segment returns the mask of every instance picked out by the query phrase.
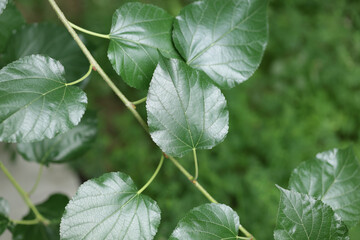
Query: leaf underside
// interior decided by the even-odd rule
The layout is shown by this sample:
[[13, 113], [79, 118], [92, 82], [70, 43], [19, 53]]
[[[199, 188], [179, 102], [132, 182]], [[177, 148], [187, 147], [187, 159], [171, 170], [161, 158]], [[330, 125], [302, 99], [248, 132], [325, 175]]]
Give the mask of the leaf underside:
[[86, 94], [80, 88], [73, 86], [66, 86], [64, 75], [64, 67], [58, 62], [48, 57], [44, 57], [39, 55], [32, 55], [23, 58], [12, 63], [0, 70], [0, 141], [13, 142], [30, 142], [43, 140], [45, 138], [52, 138], [56, 135], [67, 131], [78, 124], [85, 111], [87, 100]]
[[360, 165], [351, 148], [340, 150], [335, 149], [330, 151], [318, 154], [316, 159], [305, 162], [296, 169], [293, 172], [289, 182], [289, 188], [302, 193], [307, 194], [321, 200], [332, 208], [348, 226], [354, 226], [360, 219]]
[[156, 233], [160, 222], [160, 210], [155, 201], [147, 196], [141, 194], [137, 194], [137, 189], [130, 177], [122, 173], [107, 173], [99, 178], [88, 181], [81, 185], [76, 195], [67, 206], [61, 222], [60, 235], [62, 240], [95, 239], [109, 240], [116, 239], [152, 239]]
[[46, 139], [40, 142], [26, 143], [21, 143], [17, 144], [17, 150], [25, 160], [32, 162], [36, 162], [47, 166], [50, 163], [61, 163], [76, 160], [91, 148], [92, 144], [95, 140], [97, 133], [97, 120], [94, 114], [89, 114], [87, 111], [79, 124], [67, 132], [59, 135], [52, 139]]
[[178, 56], [172, 44], [171, 35], [173, 17], [162, 9], [152, 5], [139, 3], [126, 3], [114, 13], [110, 35], [110, 43], [108, 51], [108, 57], [115, 70], [127, 84], [133, 87], [145, 90], [148, 86], [159, 59], [158, 49], [164, 55], [168, 57], [176, 57]]
[[209, 149], [222, 142], [228, 131], [228, 125], [229, 117], [225, 98], [219, 89], [208, 81], [208, 77], [201, 72], [191, 68], [180, 60], [161, 58], [150, 85], [146, 104], [150, 134], [155, 143], [166, 153], [175, 156], [182, 156], [184, 153], [193, 149]]
[[173, 38], [175, 46], [181, 55], [191, 67], [204, 71], [216, 84], [224, 88], [230, 88], [246, 80], [253, 74], [260, 64], [267, 42], [268, 31], [267, 16], [266, 12], [268, 3], [268, 0], [212, 0], [210, 1], [202, 1], [196, 2], [185, 7], [176, 18], [174, 24]]
[[275, 240], [301, 240], [313, 240], [317, 239], [338, 240], [349, 240], [348, 231], [346, 226], [328, 205], [307, 195], [302, 194], [291, 190], [291, 191], [278, 187], [281, 193], [277, 225], [274, 235]]
[[176, 228], [169, 239], [172, 240], [195, 239], [217, 240], [226, 239], [237, 239], [239, 226], [240, 224], [238, 214], [229, 207], [223, 204], [218, 204], [213, 203], [209, 204], [205, 204], [193, 209], [182, 219], [181, 219]]

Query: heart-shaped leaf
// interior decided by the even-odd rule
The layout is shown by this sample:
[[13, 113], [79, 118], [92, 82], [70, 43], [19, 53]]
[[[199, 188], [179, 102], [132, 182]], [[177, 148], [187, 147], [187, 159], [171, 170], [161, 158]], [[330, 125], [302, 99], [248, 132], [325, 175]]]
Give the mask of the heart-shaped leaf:
[[294, 170], [289, 182], [289, 188], [302, 193], [307, 194], [321, 200], [332, 208], [342, 219], [348, 226], [354, 226], [360, 219], [360, 165], [351, 148], [340, 150], [335, 149], [330, 151], [318, 154], [316, 159], [304, 163]]
[[[41, 223], [34, 225], [16, 225], [13, 234], [13, 240], [59, 240], [59, 226], [61, 217], [64, 211], [65, 207], [69, 200], [67, 196], [60, 194], [55, 194], [50, 196], [46, 201], [36, 206], [40, 213], [46, 218], [51, 221], [49, 225], [45, 225]], [[22, 219], [26, 220], [31, 220], [35, 219], [34, 214], [30, 211], [28, 215], [27, 215]]]
[[267, 6], [267, 0], [203, 0], [189, 5], [183, 9], [174, 22], [174, 28], [173, 37], [175, 45], [181, 55], [191, 67], [202, 70], [214, 81], [220, 86], [230, 88], [246, 80], [253, 74], [260, 64], [267, 42], [268, 29], [266, 12]]
[[[10, 39], [4, 54], [4, 59], [6, 63], [9, 63], [26, 56], [37, 54], [45, 55], [57, 60], [63, 65], [66, 71], [65, 74], [65, 79], [68, 81], [72, 81], [81, 77], [86, 73], [89, 67], [88, 61], [76, 43], [65, 28], [54, 24], [46, 23], [37, 24], [33, 24], [25, 25], [14, 33]], [[86, 81], [82, 81], [81, 84], [87, 83]]]
[[233, 211], [230, 207], [220, 204], [211, 203], [202, 205], [193, 209], [182, 219], [181, 219], [176, 228], [172, 234], [169, 240], [197, 239], [215, 240], [230, 239], [237, 239], [240, 222], [237, 213]]
[[[7, 228], [9, 224], [9, 220], [8, 216], [9, 212], [9, 205], [7, 201], [4, 198], [0, 197], [0, 236]], [[0, 7], [1, 9], [1, 4]]]
[[2, 52], [6, 45], [13, 31], [18, 28], [24, 23], [24, 19], [11, 0], [0, 0], [0, 53]]
[[115, 70], [123, 79], [129, 85], [136, 88], [146, 89], [148, 86], [159, 59], [158, 49], [164, 55], [168, 57], [177, 57], [177, 54], [172, 44], [171, 35], [173, 17], [162, 9], [152, 5], [137, 3], [126, 3], [114, 13], [110, 35], [110, 43], [108, 53], [108, 57]]
[[39, 142], [29, 143], [21, 143], [17, 144], [17, 150], [22, 156], [25, 160], [33, 162], [37, 162], [44, 165], [48, 165], [50, 163], [61, 163], [76, 160], [81, 156], [88, 150], [89, 150], [96, 137], [97, 131], [97, 121], [95, 114], [91, 114], [87, 112], [82, 119], [79, 125], [76, 126], [72, 129], [65, 133], [59, 135], [52, 139], [47, 139]]
[[121, 173], [108, 173], [96, 179], [89, 180], [80, 186], [77, 193], [73, 198], [68, 205], [61, 221], [60, 234], [62, 240], [95, 239], [109, 240], [116, 239], [152, 239], [156, 233], [160, 222], [160, 210], [155, 201], [147, 196], [138, 193], [137, 189], [131, 178], [125, 174]]
[[229, 119], [225, 98], [219, 89], [208, 81], [208, 77], [201, 72], [191, 68], [180, 60], [161, 58], [150, 85], [146, 106], [151, 137], [154, 141], [162, 150], [168, 154], [181, 157], [184, 153], [193, 149], [209, 149], [222, 142], [228, 131], [228, 123]]
[[349, 240], [348, 231], [346, 226], [328, 205], [307, 195], [302, 194], [291, 190], [291, 191], [278, 187], [281, 193], [278, 217], [277, 220], [277, 227], [274, 234], [275, 240], [289, 240], [293, 239], [310, 240], [316, 239], [337, 240]]
[[60, 133], [64, 133], [78, 124], [85, 111], [87, 102], [86, 94], [79, 88], [75, 86], [67, 86], [64, 76], [64, 68], [59, 62], [47, 57], [35, 55], [25, 57], [10, 64], [0, 70], [0, 141], [13, 142], [26, 142], [39, 141], [45, 138], [51, 138]]

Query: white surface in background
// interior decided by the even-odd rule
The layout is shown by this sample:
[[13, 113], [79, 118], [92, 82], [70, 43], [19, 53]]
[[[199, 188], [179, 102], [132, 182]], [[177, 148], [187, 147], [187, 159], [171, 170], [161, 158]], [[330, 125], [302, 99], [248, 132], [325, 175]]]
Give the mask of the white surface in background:
[[[80, 183], [79, 180], [73, 172], [65, 164], [59, 165], [53, 164], [49, 168], [44, 166], [43, 174], [37, 189], [31, 197], [31, 198], [35, 204], [40, 203], [47, 199], [52, 193], [61, 193], [66, 195], [70, 198], [74, 195]], [[9, 155], [0, 152], [0, 159], [25, 191], [30, 191], [34, 184], [35, 183], [39, 168], [39, 164], [27, 162], [20, 158], [15, 162], [8, 161]], [[6, 177], [0, 169], [0, 197], [3, 197], [10, 202], [10, 217], [13, 219], [19, 220], [28, 213], [28, 208], [16, 190]], [[0, 238], [2, 240], [11, 240], [11, 233], [7, 230]]]

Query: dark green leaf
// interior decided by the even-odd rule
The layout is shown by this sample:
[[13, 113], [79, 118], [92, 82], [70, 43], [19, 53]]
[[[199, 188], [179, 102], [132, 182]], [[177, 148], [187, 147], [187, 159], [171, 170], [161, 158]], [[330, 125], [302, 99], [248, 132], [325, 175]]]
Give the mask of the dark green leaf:
[[307, 195], [292, 191], [291, 191], [278, 187], [281, 193], [277, 223], [277, 227], [274, 234], [275, 240], [288, 240], [293, 239], [300, 240], [313, 240], [317, 239], [336, 240], [349, 240], [348, 231], [346, 226], [328, 205]]
[[73, 86], [67, 86], [64, 77], [64, 68], [59, 62], [47, 57], [36, 55], [32, 55], [13, 62], [0, 70], [0, 141], [13, 142], [26, 142], [39, 141], [45, 138], [51, 138], [60, 133], [64, 133], [78, 124], [85, 111], [87, 100], [86, 95], [80, 88]]
[[150, 80], [158, 62], [159, 57], [158, 50], [164, 55], [168, 57], [176, 57], [177, 54], [172, 45], [171, 34], [173, 19], [174, 18], [162, 9], [152, 5], [137, 3], [126, 3], [114, 13], [110, 36], [110, 43], [108, 53], [108, 57], [115, 70], [123, 79], [126, 83], [133, 87], [144, 89], [148, 87]]
[[121, 173], [108, 173], [96, 179], [90, 180], [81, 185], [76, 195], [67, 206], [61, 222], [60, 234], [62, 240], [95, 239], [109, 240], [116, 239], [152, 239], [156, 233], [160, 220], [160, 210], [155, 201], [147, 196], [137, 193], [137, 189], [131, 178], [125, 174]]
[[[61, 217], [64, 211], [65, 207], [69, 200], [67, 196], [60, 194], [54, 194], [48, 198], [45, 202], [36, 206], [39, 211], [43, 216], [51, 221], [51, 224], [45, 226], [45, 225], [41, 223], [36, 225], [16, 225], [13, 234], [13, 240], [59, 240], [59, 226]], [[31, 220], [35, 218], [34, 214], [30, 211], [31, 212], [22, 219], [26, 220]]]
[[200, 206], [193, 209], [182, 219], [181, 219], [176, 228], [172, 234], [169, 240], [197, 239], [215, 240], [230, 239], [237, 239], [239, 226], [240, 224], [238, 214], [229, 207], [225, 205], [221, 204], [205, 204]]
[[348, 148], [349, 149], [339, 150], [335, 149], [330, 151], [318, 154], [316, 159], [311, 161], [305, 162], [293, 171], [289, 184], [289, 187], [294, 190], [314, 197], [321, 200], [332, 208], [342, 219], [348, 226], [354, 226], [360, 219], [360, 168], [359, 163], [352, 149]]
[[210, 149], [219, 143], [223, 141], [228, 131], [228, 112], [225, 98], [219, 89], [208, 81], [208, 77], [201, 72], [191, 68], [180, 60], [162, 58], [157, 67], [150, 85], [146, 106], [148, 115], [148, 123], [152, 139], [165, 152], [171, 155], [178, 156], [182, 156], [184, 153], [193, 149]]
[[191, 67], [202, 70], [221, 87], [232, 87], [246, 80], [252, 75], [259, 65], [267, 43], [268, 30], [266, 13], [267, 5], [267, 0], [203, 0], [205, 1], [196, 2], [184, 8], [176, 19], [174, 25], [173, 39], [176, 47], [180, 53]]
[[2, 52], [6, 45], [12, 33], [12, 31], [20, 27], [24, 22], [24, 20], [21, 14], [16, 8], [12, 1], [8, 0], [0, 0], [0, 53]]
[[71, 82], [83, 76], [87, 71], [89, 67], [88, 61], [76, 43], [65, 28], [57, 25], [46, 23], [39, 24], [33, 24], [25, 25], [13, 34], [5, 51], [4, 57], [7, 64], [20, 58], [34, 54], [40, 54], [48, 56], [57, 60], [63, 65], [66, 71], [65, 76], [66, 80]]
[[97, 131], [97, 120], [94, 114], [86, 113], [82, 119], [79, 125], [75, 127], [67, 132], [57, 136], [52, 139], [47, 139], [39, 142], [29, 143], [21, 143], [17, 144], [17, 149], [24, 159], [28, 161], [37, 162], [46, 165], [50, 163], [61, 163], [69, 161], [76, 160], [81, 156], [88, 150], [89, 150], [96, 137]]
[[[0, 235], [7, 229], [9, 222], [8, 216], [9, 212], [9, 207], [8, 203], [4, 198], [0, 197]], [[0, 7], [1, 9], [1, 4]]]

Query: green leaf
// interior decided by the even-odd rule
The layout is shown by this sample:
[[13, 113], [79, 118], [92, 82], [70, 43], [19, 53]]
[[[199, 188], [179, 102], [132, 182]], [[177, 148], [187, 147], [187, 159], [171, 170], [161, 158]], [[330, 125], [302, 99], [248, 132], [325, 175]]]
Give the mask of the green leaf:
[[210, 149], [219, 143], [223, 141], [228, 131], [228, 125], [229, 117], [225, 98], [219, 89], [208, 81], [208, 77], [201, 72], [191, 68], [180, 60], [162, 58], [157, 67], [150, 85], [146, 106], [151, 137], [154, 141], [165, 153], [176, 156], [182, 156], [184, 153], [193, 149]]
[[342, 219], [348, 226], [354, 226], [360, 219], [360, 165], [351, 148], [340, 150], [335, 149], [330, 151], [318, 154], [316, 159], [314, 160], [302, 163], [298, 168], [294, 170], [289, 182], [289, 188], [302, 193], [307, 194], [321, 200], [332, 208]]
[[92, 144], [95, 140], [97, 133], [97, 120], [94, 114], [86, 113], [82, 119], [79, 125], [75, 127], [67, 132], [57, 136], [52, 139], [47, 139], [39, 142], [29, 143], [21, 143], [17, 144], [17, 150], [25, 160], [33, 162], [37, 162], [44, 165], [48, 165], [50, 163], [61, 163], [76, 160], [84, 154], [88, 150], [91, 148]]
[[275, 240], [288, 240], [292, 239], [311, 240], [319, 239], [334, 240], [349, 240], [347, 227], [328, 205], [307, 195], [296, 192], [292, 190], [291, 191], [278, 187], [281, 193], [279, 209], [277, 221], [277, 227], [274, 234]]
[[21, 14], [17, 9], [12, 1], [8, 0], [0, 0], [0, 53], [3, 51], [13, 31], [14, 30], [18, 28], [25, 22], [24, 19]]
[[[9, 220], [8, 216], [9, 212], [9, 205], [7, 201], [4, 198], [0, 197], [0, 236], [7, 228], [9, 224]], [[0, 7], [1, 9], [1, 4]]]
[[[65, 207], [69, 200], [67, 196], [60, 194], [54, 194], [48, 198], [45, 202], [40, 204], [36, 206], [40, 213], [51, 222], [48, 226], [41, 223], [34, 225], [16, 225], [13, 234], [13, 240], [59, 240], [59, 226], [61, 217], [64, 211]], [[31, 210], [23, 219], [26, 220], [33, 220], [35, 217]]]
[[230, 88], [246, 80], [253, 74], [260, 64], [267, 42], [268, 29], [266, 12], [268, 0], [205, 0], [191, 4], [184, 8], [174, 22], [174, 28], [173, 37], [176, 48], [189, 65], [194, 68], [202, 70], [214, 81], [221, 87]]
[[36, 55], [32, 55], [13, 62], [0, 70], [0, 141], [13, 142], [26, 142], [39, 141], [45, 138], [52, 138], [56, 135], [67, 131], [77, 125], [80, 121], [85, 111], [87, 102], [86, 94], [79, 88], [75, 86], [67, 86], [64, 77], [64, 68], [59, 62], [47, 57]]
[[126, 3], [114, 13], [110, 35], [110, 43], [108, 51], [108, 57], [115, 70], [123, 79], [126, 83], [135, 88], [146, 89], [148, 86], [159, 59], [158, 49], [164, 55], [168, 57], [177, 57], [177, 54], [172, 44], [171, 35], [173, 17], [162, 9], [152, 5], [137, 3]]
[[[76, 43], [65, 28], [49, 23], [43, 23], [37, 24], [33, 24], [25, 25], [14, 33], [10, 39], [4, 54], [5, 63], [9, 63], [23, 57], [35, 54], [39, 54], [48, 56], [57, 60], [63, 65], [66, 71], [65, 76], [66, 80], [71, 82], [83, 76], [87, 71], [89, 67], [88, 61]], [[81, 83], [84, 84], [86, 80]]]
[[73, 198], [68, 205], [61, 221], [60, 234], [62, 240], [95, 239], [109, 240], [116, 239], [152, 239], [156, 233], [160, 222], [160, 210], [155, 201], [147, 196], [137, 193], [137, 189], [131, 178], [127, 174], [119, 173], [108, 173], [96, 179], [89, 180], [80, 186], [77, 193]]
[[197, 239], [216, 240], [229, 239], [237, 239], [240, 222], [237, 213], [235, 212], [229, 207], [223, 204], [218, 204], [213, 203], [202, 205], [193, 209], [182, 219], [180, 221], [171, 236], [169, 240]]

